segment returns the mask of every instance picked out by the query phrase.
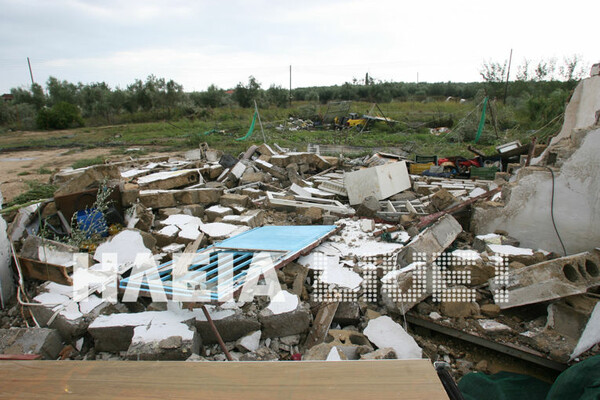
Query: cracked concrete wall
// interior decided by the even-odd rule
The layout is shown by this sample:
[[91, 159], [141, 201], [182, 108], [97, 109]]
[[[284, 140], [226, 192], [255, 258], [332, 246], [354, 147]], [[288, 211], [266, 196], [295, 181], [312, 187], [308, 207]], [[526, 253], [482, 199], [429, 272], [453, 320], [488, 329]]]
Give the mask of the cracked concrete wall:
[[[568, 255], [593, 249], [600, 244], [600, 127], [588, 132], [580, 146], [555, 174], [554, 214], [557, 228], [565, 245]], [[499, 229], [506, 230], [512, 236], [518, 239], [523, 247], [540, 248], [562, 254], [562, 248], [553, 227], [550, 214], [551, 208], [552, 178], [547, 168], [535, 167], [520, 169], [515, 185], [510, 190], [510, 197], [504, 208], [487, 209], [477, 208], [472, 218], [472, 228], [476, 234], [485, 234]]]
[[560, 134], [553, 139], [550, 146], [538, 161], [538, 166], [527, 167], [520, 170], [515, 181], [505, 190], [508, 198], [504, 207], [491, 209], [477, 208], [473, 215], [471, 227], [476, 234], [485, 234], [499, 229], [506, 230], [512, 236], [520, 240], [522, 246], [547, 250], [562, 254], [562, 249], [551, 221], [551, 207], [552, 177], [550, 171], [543, 166], [548, 162], [548, 154], [553, 153], [557, 155], [557, 161], [552, 165], [555, 176], [554, 214], [557, 228], [565, 245], [568, 255], [591, 250], [600, 244], [600, 128], [596, 124], [597, 114], [600, 109], [600, 76], [594, 76], [580, 82], [566, 111], [565, 122]]
[[[10, 267], [11, 263], [11, 253], [9, 241], [7, 234], [7, 224], [1, 215], [0, 217], [0, 306], [6, 305], [15, 294], [14, 286], [12, 276], [12, 272]], [[0, 209], [2, 209], [3, 199], [1, 192], [0, 193]]]

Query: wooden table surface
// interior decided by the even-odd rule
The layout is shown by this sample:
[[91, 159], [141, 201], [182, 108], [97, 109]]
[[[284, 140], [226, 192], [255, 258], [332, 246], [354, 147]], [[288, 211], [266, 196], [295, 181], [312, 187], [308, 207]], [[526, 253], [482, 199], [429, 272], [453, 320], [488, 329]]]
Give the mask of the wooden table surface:
[[246, 400], [261, 399], [333, 399], [354, 400], [415, 399], [448, 399], [433, 367], [428, 360], [379, 360], [375, 361], [351, 361], [329, 362], [322, 361], [252, 362], [214, 362], [86, 361], [0, 361], [0, 399], [52, 399], [60, 397], [94, 399], [199, 399], [224, 400], [241, 399]]

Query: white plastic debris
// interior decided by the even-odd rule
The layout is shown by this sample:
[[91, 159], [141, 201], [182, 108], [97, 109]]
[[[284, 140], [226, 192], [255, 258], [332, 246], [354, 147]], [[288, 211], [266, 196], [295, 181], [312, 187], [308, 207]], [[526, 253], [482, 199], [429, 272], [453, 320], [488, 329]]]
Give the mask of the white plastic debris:
[[333, 347], [332, 347], [326, 359], [326, 361], [342, 361], [342, 360], [339, 354], [338, 350], [336, 346], [335, 346]]
[[383, 316], [370, 320], [363, 332], [373, 344], [380, 348], [390, 347], [394, 349], [397, 355], [398, 359], [413, 359], [422, 357], [422, 351], [414, 339], [397, 323], [387, 316]]
[[270, 310], [274, 314], [281, 314], [293, 311], [298, 307], [299, 300], [297, 295], [292, 294], [285, 290], [282, 290], [274, 296], [269, 304], [266, 308]]

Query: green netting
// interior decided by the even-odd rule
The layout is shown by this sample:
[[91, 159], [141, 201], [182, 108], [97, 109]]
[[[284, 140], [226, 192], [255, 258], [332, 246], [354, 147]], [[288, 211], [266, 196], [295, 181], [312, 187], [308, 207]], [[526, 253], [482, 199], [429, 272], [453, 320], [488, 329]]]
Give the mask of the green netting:
[[600, 400], [600, 355], [587, 359], [563, 371], [552, 385], [529, 376], [514, 373], [502, 372], [491, 375], [480, 373], [471, 373], [466, 375], [459, 381], [458, 386], [466, 400], [519, 400], [523, 399], [530, 400]]
[[216, 129], [211, 129], [211, 130], [204, 132], [203, 135], [208, 135], [213, 133], [217, 133], [219, 131]]
[[466, 400], [544, 400], [551, 386], [547, 383], [526, 375], [507, 372], [500, 372], [492, 375], [488, 375], [483, 373], [470, 373], [464, 376], [458, 383], [458, 387]]
[[485, 121], [486, 111], [488, 99], [488, 97], [485, 97], [483, 103], [483, 108], [480, 121], [478, 128], [478, 129], [474, 142], [477, 143], [482, 133]]
[[238, 141], [245, 140], [251, 137], [252, 134], [254, 129], [257, 117], [258, 112], [256, 111], [255, 111], [250, 127], [247, 133], [244, 137], [235, 139], [236, 140]]
[[600, 355], [587, 359], [569, 368], [559, 375], [548, 394], [546, 400], [596, 400], [600, 399]]

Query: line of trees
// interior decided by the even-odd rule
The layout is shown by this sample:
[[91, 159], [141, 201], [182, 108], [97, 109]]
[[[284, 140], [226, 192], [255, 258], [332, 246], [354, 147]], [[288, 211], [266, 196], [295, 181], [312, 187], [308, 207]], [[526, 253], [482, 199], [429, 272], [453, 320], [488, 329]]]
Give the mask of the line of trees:
[[[11, 88], [12, 101], [0, 101], [0, 126], [16, 129], [61, 129], [84, 125], [101, 125], [132, 122], [143, 122], [186, 117], [191, 118], [208, 116], [210, 109], [226, 106], [249, 108], [256, 101], [260, 107], [286, 107], [290, 100], [289, 90], [273, 85], [266, 89], [251, 75], [246, 83], [239, 82], [233, 90], [225, 90], [211, 84], [206, 91], [185, 93], [182, 85], [174, 81], [150, 75], [143, 81], [138, 79], [124, 89], [111, 87], [104, 82], [85, 84], [76, 84], [50, 76], [44, 89], [40, 84], [34, 84], [29, 88]], [[488, 96], [503, 98], [507, 71], [507, 62], [488, 61], [483, 63], [480, 72], [483, 82], [458, 83], [452, 82], [425, 83], [385, 82], [368, 77], [368, 81], [355, 79], [342, 85], [300, 88], [294, 89], [291, 94], [293, 100], [325, 104], [330, 101], [342, 100], [369, 101], [374, 102], [443, 100], [449, 97], [471, 100], [483, 90]], [[515, 78], [510, 82], [508, 102], [523, 108], [528, 108], [531, 113], [552, 113], [556, 107], [547, 108], [548, 104], [562, 104], [576, 83], [585, 73], [585, 67], [580, 57], [572, 56], [558, 66], [555, 59], [541, 60], [535, 64], [527, 59], [515, 68]]]

